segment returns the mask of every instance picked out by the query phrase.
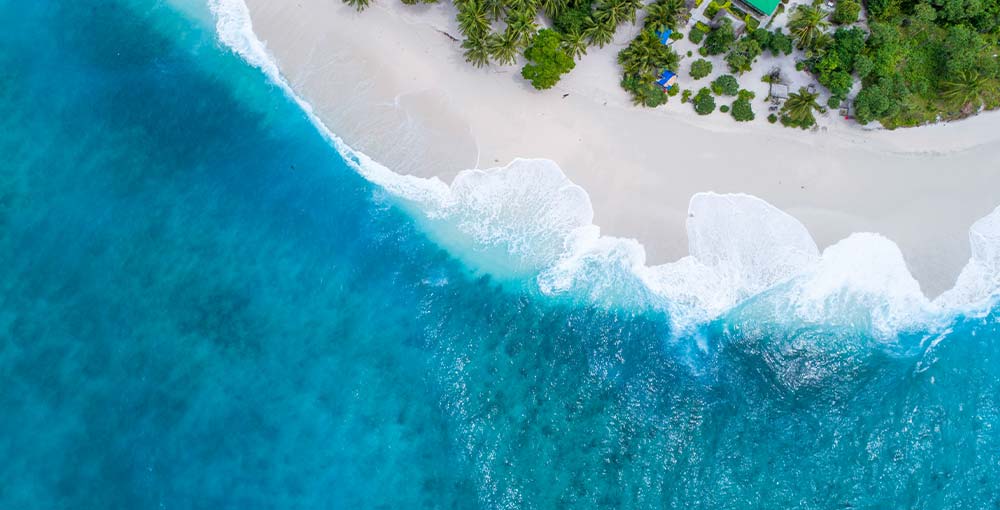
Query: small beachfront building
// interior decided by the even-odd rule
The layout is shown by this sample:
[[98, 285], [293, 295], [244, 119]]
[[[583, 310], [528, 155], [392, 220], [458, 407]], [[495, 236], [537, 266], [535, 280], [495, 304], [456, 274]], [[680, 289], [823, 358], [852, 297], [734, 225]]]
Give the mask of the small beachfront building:
[[772, 100], [786, 100], [789, 96], [789, 89], [787, 85], [779, 83], [772, 83], [769, 88], [769, 95]]
[[760, 16], [764, 17], [765, 19], [771, 17], [780, 3], [780, 0], [738, 0], [739, 3], [746, 6]]
[[671, 29], [666, 29], [658, 32], [657, 33], [660, 43], [664, 45], [669, 45], [673, 42], [670, 37], [673, 33]]
[[675, 85], [677, 81], [677, 77], [675, 73], [666, 69], [661, 75], [661, 76], [656, 83], [660, 86], [666, 91], [668, 91]]

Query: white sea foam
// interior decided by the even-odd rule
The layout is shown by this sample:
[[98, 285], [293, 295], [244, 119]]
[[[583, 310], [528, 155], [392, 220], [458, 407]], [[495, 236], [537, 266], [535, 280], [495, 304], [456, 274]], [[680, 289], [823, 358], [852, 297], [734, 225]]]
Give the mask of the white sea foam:
[[266, 47], [254, 34], [249, 12], [242, 0], [209, 0], [220, 41], [266, 74], [299, 104], [318, 128], [360, 174], [398, 198], [433, 239], [473, 265], [490, 272], [535, 279], [542, 293], [581, 296], [598, 302], [666, 307], [680, 327], [706, 322], [748, 299], [767, 298], [776, 317], [791, 314], [795, 319], [818, 323], [863, 324], [883, 334], [936, 320], [946, 311], [986, 305], [1000, 290], [1000, 208], [974, 224], [970, 232], [973, 255], [954, 288], [932, 303], [924, 296], [894, 242], [876, 234], [855, 234], [826, 249], [821, 256], [809, 232], [799, 221], [762, 200], [750, 195], [702, 193], [692, 197], [687, 222], [690, 255], [670, 264], [647, 267], [644, 247], [635, 240], [603, 236], [594, 224], [590, 198], [551, 161], [519, 159], [502, 168], [461, 171], [450, 186], [435, 178], [426, 179], [395, 173], [347, 145], [332, 133], [285, 81]]
[[945, 309], [985, 310], [992, 302], [1000, 291], [1000, 206], [990, 214], [974, 223], [969, 232], [971, 252], [971, 258], [960, 274], [954, 287], [944, 293], [935, 300], [935, 304]]
[[880, 235], [868, 233], [854, 234], [824, 250], [819, 263], [796, 280], [787, 294], [795, 307], [795, 316], [810, 322], [868, 327], [886, 336], [901, 328], [927, 320], [935, 315], [935, 311], [908, 269], [902, 254], [896, 244]]

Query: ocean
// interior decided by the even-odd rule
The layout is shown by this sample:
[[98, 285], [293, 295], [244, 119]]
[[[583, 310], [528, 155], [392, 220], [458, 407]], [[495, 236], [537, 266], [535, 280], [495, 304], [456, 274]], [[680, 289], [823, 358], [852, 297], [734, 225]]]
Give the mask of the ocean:
[[1000, 217], [997, 211], [971, 227], [973, 256], [955, 288], [933, 302], [924, 297], [891, 240], [859, 233], [821, 252], [800, 223], [753, 196], [704, 194], [692, 198], [688, 228], [692, 255], [669, 265], [646, 267], [641, 244], [598, 234], [586, 194], [549, 161], [519, 160], [501, 170], [463, 172], [453, 184], [401, 176], [345, 146], [280, 79], [237, 1], [171, 3], [152, 0], [0, 0], [0, 496], [2, 509], [521, 509], [1000, 508]]

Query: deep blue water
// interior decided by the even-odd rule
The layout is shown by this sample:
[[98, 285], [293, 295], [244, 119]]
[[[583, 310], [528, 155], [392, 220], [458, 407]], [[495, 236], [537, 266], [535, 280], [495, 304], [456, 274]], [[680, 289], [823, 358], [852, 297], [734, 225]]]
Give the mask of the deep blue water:
[[427, 239], [387, 194], [358, 176], [279, 87], [216, 42], [212, 28], [154, 0], [0, 1], [0, 459], [0, 509], [371, 508], [999, 508], [1000, 495], [1000, 312], [956, 320], [941, 332], [909, 332], [886, 343], [857, 329], [762, 320], [751, 301], [696, 331], [697, 339], [678, 336], [665, 312], [588, 305], [578, 300], [557, 300], [471, 272]]

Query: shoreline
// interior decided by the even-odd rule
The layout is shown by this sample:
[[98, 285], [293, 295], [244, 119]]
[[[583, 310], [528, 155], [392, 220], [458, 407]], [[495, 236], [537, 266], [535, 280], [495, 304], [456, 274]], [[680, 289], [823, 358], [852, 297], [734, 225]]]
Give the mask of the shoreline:
[[619, 86], [614, 54], [632, 35], [621, 29], [614, 43], [584, 57], [570, 74], [552, 90], [537, 93], [519, 77], [519, 67], [475, 69], [463, 61], [457, 44], [438, 31], [449, 22], [449, 6], [374, 5], [360, 15], [338, 1], [303, 0], [293, 5], [274, 5], [262, 0], [247, 1], [257, 36], [266, 43], [292, 87], [313, 106], [315, 113], [349, 145], [400, 173], [451, 180], [460, 169], [500, 167], [517, 157], [551, 159], [591, 196], [596, 222], [606, 235], [637, 238], [646, 248], [650, 265], [675, 260], [687, 254], [685, 227], [688, 200], [696, 191], [750, 192], [801, 220], [822, 249], [856, 232], [879, 232], [898, 244], [925, 293], [932, 297], [951, 286], [969, 257], [968, 228], [976, 220], [992, 211], [1000, 199], [989, 192], [1000, 187], [1000, 174], [992, 170], [1000, 164], [1000, 131], [981, 126], [1000, 122], [996, 115], [982, 115], [956, 123], [894, 131], [833, 128], [818, 132], [804, 132], [757, 122], [745, 127], [718, 113], [702, 119], [672, 97], [673, 110], [633, 108]]

